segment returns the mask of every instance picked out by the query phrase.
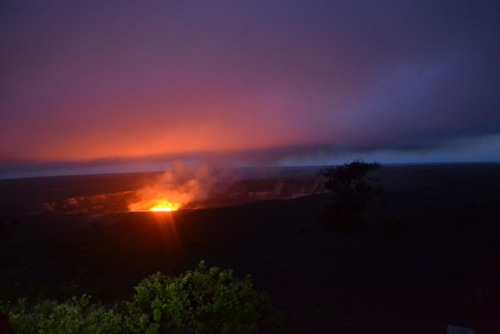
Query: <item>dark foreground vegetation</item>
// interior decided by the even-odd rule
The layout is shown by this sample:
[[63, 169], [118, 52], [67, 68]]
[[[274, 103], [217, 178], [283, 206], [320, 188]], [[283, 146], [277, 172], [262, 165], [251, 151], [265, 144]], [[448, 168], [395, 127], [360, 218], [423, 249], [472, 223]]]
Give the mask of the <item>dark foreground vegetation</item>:
[[[140, 292], [134, 290], [146, 281], [151, 283], [146, 290], [156, 286], [167, 286], [166, 282], [180, 280], [202, 260], [217, 267], [233, 269], [239, 288], [249, 292], [248, 299], [254, 301], [259, 314], [269, 314], [256, 321], [260, 333], [338, 333], [343, 334], [372, 333], [445, 333], [448, 324], [476, 329], [477, 334], [497, 334], [500, 315], [500, 192], [500, 164], [480, 164], [475, 165], [418, 166], [387, 166], [371, 171], [366, 177], [374, 189], [382, 188], [383, 192], [366, 201], [366, 209], [356, 213], [362, 223], [357, 229], [335, 228], [326, 230], [325, 208], [332, 204], [334, 193], [325, 193], [288, 200], [254, 202], [235, 206], [174, 212], [170, 218], [150, 213], [80, 214], [41, 213], [23, 209], [18, 199], [26, 199], [34, 209], [37, 195], [43, 191], [49, 195], [63, 189], [66, 197], [101, 194], [107, 189], [105, 177], [96, 177], [95, 190], [90, 188], [92, 177], [63, 186], [61, 179], [45, 179], [22, 183], [15, 194], [16, 181], [0, 182], [0, 213], [4, 218], [4, 236], [0, 243], [0, 298], [3, 302], [5, 312], [28, 316], [40, 311], [49, 314], [78, 314], [77, 319], [99, 318], [103, 327], [108, 316], [133, 331], [146, 325], [153, 329], [165, 325], [155, 321], [169, 319], [167, 333], [194, 332], [198, 320], [195, 315], [174, 321], [175, 309], [172, 305], [163, 308], [165, 298], [160, 300], [147, 312], [135, 301]], [[284, 320], [280, 328], [272, 328], [279, 316], [259, 291], [266, 291], [275, 308], [283, 311]], [[317, 170], [295, 174], [291, 182], [300, 179], [318, 179]], [[252, 274], [252, 292], [244, 287], [246, 274]], [[257, 319], [243, 308], [244, 317], [246, 325]], [[120, 180], [113, 191], [128, 191]], [[272, 179], [261, 179], [259, 185], [274, 184]], [[42, 190], [27, 187], [38, 182], [43, 185]], [[24, 306], [18, 304], [19, 298], [26, 299]], [[263, 192], [255, 186], [254, 193]]]
[[250, 275], [243, 280], [233, 277], [233, 272], [214, 267], [206, 269], [204, 262], [200, 262], [197, 268], [175, 278], [165, 276], [159, 272], [143, 280], [136, 286], [132, 301], [122, 301], [109, 308], [103, 306], [101, 302], [93, 302], [89, 296], [75, 297], [63, 302], [47, 299], [29, 301], [21, 298], [15, 303], [0, 303], [0, 310], [9, 317], [13, 331], [17, 333], [54, 333], [69, 334], [86, 333], [90, 334], [101, 333], [164, 333], [173, 330], [190, 333], [256, 333], [265, 329], [277, 329], [282, 321], [280, 312], [273, 308], [267, 295], [254, 291]]

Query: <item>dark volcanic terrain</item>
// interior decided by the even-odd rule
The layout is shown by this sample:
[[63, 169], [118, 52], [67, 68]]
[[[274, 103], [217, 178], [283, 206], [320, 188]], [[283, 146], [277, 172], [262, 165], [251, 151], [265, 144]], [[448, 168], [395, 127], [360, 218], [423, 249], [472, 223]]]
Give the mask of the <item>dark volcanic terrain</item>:
[[365, 227], [355, 231], [327, 231], [323, 229], [325, 208], [332, 198], [324, 192], [323, 181], [314, 168], [297, 168], [249, 171], [234, 184], [226, 184], [224, 193], [203, 203], [197, 203], [198, 209], [181, 210], [173, 213], [126, 213], [127, 200], [140, 187], [144, 179], [153, 179], [157, 174], [127, 174], [0, 180], [0, 298], [5, 300], [40, 294], [60, 298], [87, 293], [107, 303], [131, 297], [133, 286], [148, 275], [158, 271], [175, 275], [192, 268], [202, 259], [209, 265], [233, 269], [240, 277], [251, 273], [256, 288], [268, 292], [276, 306], [286, 312], [286, 323], [280, 333], [445, 333], [448, 324], [474, 328], [478, 334], [495, 334], [500, 330], [500, 164], [472, 164], [468, 165], [386, 166], [368, 176], [383, 192], [370, 202], [364, 215]]

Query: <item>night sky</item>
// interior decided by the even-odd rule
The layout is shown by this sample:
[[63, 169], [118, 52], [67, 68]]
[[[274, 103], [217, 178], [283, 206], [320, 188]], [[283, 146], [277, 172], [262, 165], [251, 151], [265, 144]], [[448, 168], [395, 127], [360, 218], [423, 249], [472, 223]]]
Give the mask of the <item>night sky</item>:
[[347, 159], [363, 159], [391, 163], [500, 161], [500, 2], [475, 0], [391, 1], [159, 1], [90, 1], [16, 1], [4, 0], [0, 5], [0, 177], [93, 172], [113, 172], [160, 169], [173, 160], [208, 160], [223, 165], [301, 165], [337, 163]]

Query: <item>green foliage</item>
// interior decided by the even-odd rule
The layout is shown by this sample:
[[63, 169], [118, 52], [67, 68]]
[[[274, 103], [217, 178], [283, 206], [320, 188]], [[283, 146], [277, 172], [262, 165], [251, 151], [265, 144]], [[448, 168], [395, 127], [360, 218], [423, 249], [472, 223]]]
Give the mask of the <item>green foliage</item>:
[[20, 299], [16, 304], [4, 304], [0, 305], [0, 311], [8, 316], [11, 324], [16, 333], [36, 333], [40, 334], [47, 333], [62, 334], [83, 333], [121, 333], [121, 316], [112, 310], [106, 310], [100, 303], [94, 304], [90, 302], [91, 298], [85, 295], [80, 298], [75, 297], [65, 302], [61, 303], [51, 300], [42, 300], [32, 304], [28, 303], [25, 299]]
[[62, 303], [48, 299], [42, 299], [29, 303], [23, 298], [14, 303], [0, 303], [0, 313], [6, 314], [13, 328], [16, 333], [60, 334], [84, 333], [147, 333], [151, 334], [164, 333], [173, 330], [190, 333], [255, 333], [262, 329], [277, 327], [281, 324], [282, 314], [272, 307], [269, 297], [265, 294], [256, 292], [253, 288], [250, 276], [242, 280], [234, 277], [232, 270], [223, 270], [214, 267], [207, 270], [204, 262], [200, 262], [197, 268], [177, 277], [167, 277], [160, 273], [155, 274], [143, 280], [135, 287], [136, 293], [131, 301], [118, 302], [109, 310], [99, 303], [91, 303], [91, 297], [84, 295], [80, 298], [74, 297]]
[[232, 270], [223, 270], [214, 267], [207, 270], [203, 261], [196, 269], [176, 278], [167, 277], [159, 273], [155, 274], [144, 280], [135, 288], [137, 292], [132, 302], [127, 304], [129, 313], [126, 327], [134, 333], [160, 333], [173, 329], [195, 333], [256, 333], [259, 329], [276, 326], [281, 322], [281, 314], [273, 308], [267, 295], [255, 292], [249, 275], [243, 280], [234, 277]]

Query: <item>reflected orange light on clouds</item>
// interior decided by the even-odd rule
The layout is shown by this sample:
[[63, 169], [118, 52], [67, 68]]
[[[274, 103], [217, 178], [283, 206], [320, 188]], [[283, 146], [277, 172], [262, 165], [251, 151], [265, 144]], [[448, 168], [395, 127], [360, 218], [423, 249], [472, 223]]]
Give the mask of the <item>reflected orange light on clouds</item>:
[[[285, 122], [280, 121], [280, 131], [276, 131], [274, 122], [257, 122], [259, 113], [254, 113], [250, 120], [246, 118], [222, 117], [226, 114], [232, 115], [229, 111], [220, 111], [221, 118], [214, 112], [208, 112], [216, 121], [208, 120], [189, 110], [189, 107], [177, 112], [177, 120], [161, 119], [152, 122], [153, 116], [144, 120], [131, 117], [134, 113], [126, 108], [120, 115], [120, 122], [116, 122], [116, 111], [109, 113], [115, 117], [112, 119], [103, 111], [102, 124], [97, 127], [83, 120], [74, 121], [70, 127], [59, 124], [53, 125], [49, 124], [41, 130], [37, 128], [29, 129], [33, 136], [44, 138], [31, 141], [24, 145], [22, 155], [15, 152], [9, 154], [11, 159], [29, 159], [43, 161], [88, 161], [111, 158], [136, 158], [168, 154], [181, 154], [193, 152], [227, 152], [256, 149], [262, 149], [293, 144], [304, 140], [297, 131], [293, 131]], [[6, 133], [5, 138], [12, 142], [21, 141], [20, 134], [13, 131]], [[144, 113], [153, 115], [156, 109]]]

